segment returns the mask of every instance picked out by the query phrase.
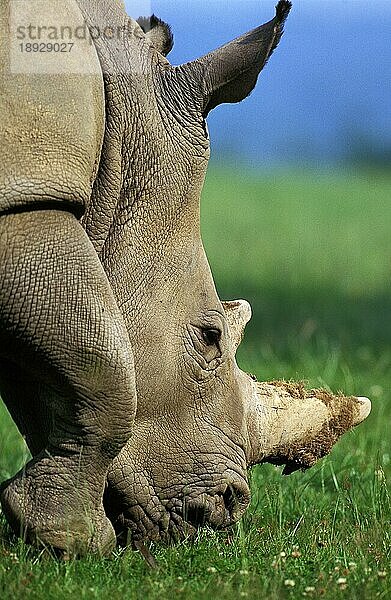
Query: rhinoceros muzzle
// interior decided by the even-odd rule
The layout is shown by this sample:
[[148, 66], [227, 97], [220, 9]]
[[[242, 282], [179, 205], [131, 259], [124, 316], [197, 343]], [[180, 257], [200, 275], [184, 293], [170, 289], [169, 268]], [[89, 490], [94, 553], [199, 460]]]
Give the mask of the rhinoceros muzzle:
[[159, 514], [148, 511], [140, 506], [129, 508], [119, 515], [113, 520], [119, 542], [126, 545], [130, 541], [142, 540], [159, 541], [167, 544], [180, 541], [195, 535], [198, 528], [208, 526], [214, 529], [223, 529], [231, 526], [241, 518], [248, 507], [251, 499], [250, 490], [246, 480], [239, 481], [239, 479], [222, 485], [218, 491], [206, 492], [194, 497], [185, 494], [180, 501], [174, 501], [160, 505]]
[[200, 499], [185, 501], [184, 506], [184, 515], [185, 521], [197, 528], [206, 525], [208, 525], [216, 529], [225, 528], [231, 526], [242, 517], [250, 502], [250, 490], [246, 482], [226, 484], [221, 491], [213, 496], [203, 495]]

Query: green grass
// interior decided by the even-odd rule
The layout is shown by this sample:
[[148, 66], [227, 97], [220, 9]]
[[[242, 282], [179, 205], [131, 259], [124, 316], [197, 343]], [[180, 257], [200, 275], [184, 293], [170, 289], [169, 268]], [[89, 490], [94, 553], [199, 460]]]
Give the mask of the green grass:
[[[360, 175], [330, 173], [319, 175], [284, 171], [266, 176], [215, 168], [209, 174], [203, 198], [203, 225], [205, 244], [221, 297], [225, 299], [244, 297], [252, 301], [254, 316], [239, 356], [241, 366], [257, 374], [259, 378], [305, 378], [312, 385], [326, 384], [335, 390], [367, 395], [373, 400], [373, 411], [368, 421], [342, 439], [329, 456], [309, 471], [282, 478], [280, 470], [268, 465], [255, 468], [252, 474], [253, 503], [242, 523], [230, 532], [202, 532], [196, 542], [187, 542], [171, 548], [153, 548], [160, 570], [151, 572], [138, 554], [127, 550], [106, 561], [91, 558], [60, 563], [14, 540], [7, 541], [7, 527], [3, 525], [3, 539], [0, 543], [0, 597], [5, 598], [173, 598], [256, 598], [275, 599], [313, 597], [338, 598], [389, 598], [391, 594], [391, 506], [388, 487], [391, 476], [390, 396], [391, 384], [391, 233], [391, 178], [378, 172]], [[0, 478], [6, 478], [22, 465], [27, 451], [4, 409], [0, 408]]]

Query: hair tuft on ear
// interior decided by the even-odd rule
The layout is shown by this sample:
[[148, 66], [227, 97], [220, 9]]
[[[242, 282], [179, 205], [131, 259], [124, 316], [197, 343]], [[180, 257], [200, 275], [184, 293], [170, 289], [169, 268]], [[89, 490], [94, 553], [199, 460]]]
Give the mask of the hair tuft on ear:
[[137, 22], [158, 52], [159, 52], [165, 56], [172, 50], [174, 42], [173, 34], [169, 25], [153, 14], [151, 17], [138, 17]]
[[274, 41], [272, 46], [270, 50], [269, 58], [277, 46], [284, 32], [284, 26], [289, 14], [292, 7], [292, 2], [288, 0], [280, 0], [276, 7], [276, 33]]
[[277, 5], [276, 8], [276, 14], [278, 21], [282, 24], [284, 23], [287, 18], [292, 7], [292, 2], [288, 0], [280, 0]]

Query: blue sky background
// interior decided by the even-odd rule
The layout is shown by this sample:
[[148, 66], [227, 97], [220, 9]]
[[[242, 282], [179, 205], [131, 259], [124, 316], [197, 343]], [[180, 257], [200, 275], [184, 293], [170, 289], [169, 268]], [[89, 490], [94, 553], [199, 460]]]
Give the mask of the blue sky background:
[[[256, 89], [249, 99], [238, 105], [226, 105], [216, 108], [208, 118], [213, 155], [221, 157], [239, 158], [248, 164], [255, 166], [295, 163], [318, 165], [336, 163], [349, 157], [361, 144], [378, 152], [391, 150], [391, 0], [293, 0], [293, 9], [286, 25], [286, 33], [278, 49], [261, 75]], [[175, 38], [175, 47], [169, 57], [172, 64], [178, 64], [195, 58], [273, 17], [275, 0], [188, 0], [184, 2], [177, 0], [128, 0], [128, 9], [133, 16], [152, 11], [172, 26]]]

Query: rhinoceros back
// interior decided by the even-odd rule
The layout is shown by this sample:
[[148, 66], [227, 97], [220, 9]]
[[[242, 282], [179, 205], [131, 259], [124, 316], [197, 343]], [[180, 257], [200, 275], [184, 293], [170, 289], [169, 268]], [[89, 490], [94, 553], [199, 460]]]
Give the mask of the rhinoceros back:
[[[83, 40], [83, 17], [76, 0], [2, 0], [0, 4], [0, 213], [18, 210], [32, 210], [49, 206], [71, 211], [80, 216], [90, 197], [98, 166], [104, 132], [104, 91], [101, 70], [95, 48], [86, 35]], [[67, 35], [55, 41], [61, 46], [47, 46], [49, 26], [52, 38]], [[46, 28], [37, 40], [38, 30], [27, 30], [29, 23]], [[39, 52], [30, 44], [40, 43]], [[76, 31], [80, 34], [78, 39], [72, 39]], [[60, 34], [60, 25], [65, 27]]]

